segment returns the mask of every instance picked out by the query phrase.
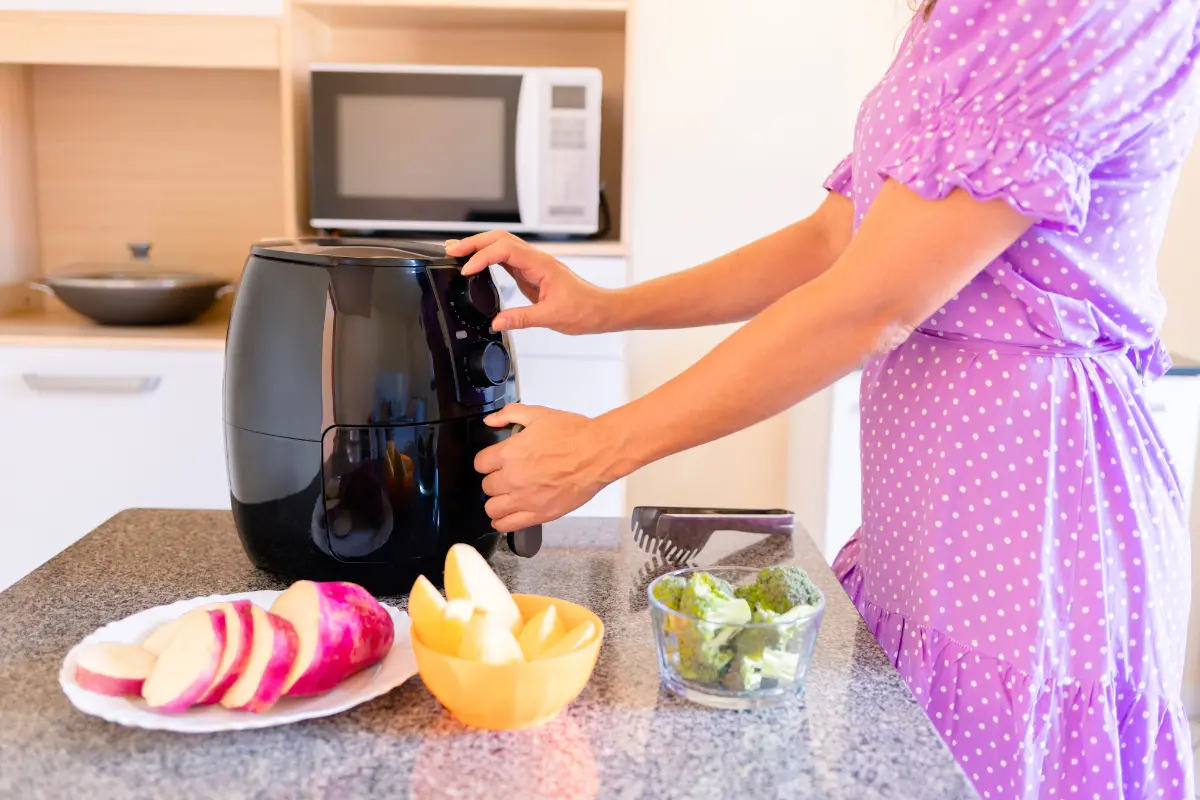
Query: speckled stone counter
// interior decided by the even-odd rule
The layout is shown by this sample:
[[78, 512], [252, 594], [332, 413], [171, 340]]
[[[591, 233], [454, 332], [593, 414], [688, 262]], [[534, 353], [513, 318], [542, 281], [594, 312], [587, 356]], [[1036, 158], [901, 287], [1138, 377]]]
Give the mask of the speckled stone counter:
[[632, 542], [626, 524], [613, 520], [574, 520], [547, 526], [545, 548], [536, 558], [521, 561], [501, 549], [496, 568], [514, 590], [554, 595], [587, 605], [606, 621], [606, 638], [595, 674], [581, 696], [559, 719], [533, 731], [500, 734], [469, 730], [450, 718], [416, 678], [391, 693], [336, 717], [259, 731], [191, 736], [122, 728], [81, 714], [71, 706], [57, 684], [57, 672], [68, 649], [98, 626], [148, 607], [193, 596], [283, 587], [252, 568], [239, 546], [230, 515], [221, 512], [129, 511], [118, 516], [0, 595], [0, 798], [256, 798], [260, 800], [383, 798], [821, 798], [835, 800], [974, 798], [968, 783], [809, 540], [730, 533], [715, 534], [698, 562], [758, 566], [792, 560], [808, 569], [829, 599], [806, 689], [798, 700], [782, 708], [753, 712], [715, 711], [677, 701], [660, 690], [643, 587], [656, 570]]

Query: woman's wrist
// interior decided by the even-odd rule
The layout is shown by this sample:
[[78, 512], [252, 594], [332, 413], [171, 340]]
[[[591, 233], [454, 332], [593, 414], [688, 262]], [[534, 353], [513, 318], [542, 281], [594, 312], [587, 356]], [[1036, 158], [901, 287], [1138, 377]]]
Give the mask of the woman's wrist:
[[634, 298], [631, 287], [620, 289], [607, 289], [598, 287], [593, 309], [592, 319], [588, 320], [588, 329], [594, 333], [610, 333], [630, 330], [635, 327], [632, 313]]
[[640, 423], [637, 409], [630, 405], [625, 405], [592, 419], [604, 457], [600, 465], [601, 479], [608, 484], [626, 477], [654, 460], [652, 455], [654, 446], [652, 432], [644, 430]]

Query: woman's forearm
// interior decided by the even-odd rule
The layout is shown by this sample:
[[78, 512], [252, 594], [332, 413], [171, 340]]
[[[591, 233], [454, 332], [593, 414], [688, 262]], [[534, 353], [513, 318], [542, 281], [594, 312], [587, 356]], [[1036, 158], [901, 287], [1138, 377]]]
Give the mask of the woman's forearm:
[[781, 412], [860, 366], [871, 354], [899, 345], [914, 329], [1021, 235], [1030, 223], [999, 200], [983, 204], [958, 191], [943, 201], [930, 202], [890, 182], [880, 193], [856, 237], [832, 269], [791, 292], [743, 326], [690, 369], [650, 393], [597, 419], [612, 445], [606, 480], [616, 479], [661, 458], [733, 433]]
[[831, 193], [816, 213], [805, 219], [702, 265], [617, 291], [610, 296], [609, 325], [614, 330], [674, 329], [744, 321], [754, 316], [782, 296], [822, 274], [835, 262], [851, 238], [853, 210], [849, 200]]

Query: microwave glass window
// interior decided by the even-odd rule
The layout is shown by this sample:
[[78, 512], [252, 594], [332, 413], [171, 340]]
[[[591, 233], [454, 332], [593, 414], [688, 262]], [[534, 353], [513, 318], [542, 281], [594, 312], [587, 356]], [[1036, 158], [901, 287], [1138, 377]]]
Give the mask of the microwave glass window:
[[337, 190], [342, 197], [501, 200], [505, 198], [506, 134], [504, 98], [489, 97], [456, 97], [348, 94], [337, 97]]
[[554, 85], [552, 89], [551, 106], [556, 109], [577, 109], [581, 110], [586, 108], [586, 90], [584, 86], [572, 85]]

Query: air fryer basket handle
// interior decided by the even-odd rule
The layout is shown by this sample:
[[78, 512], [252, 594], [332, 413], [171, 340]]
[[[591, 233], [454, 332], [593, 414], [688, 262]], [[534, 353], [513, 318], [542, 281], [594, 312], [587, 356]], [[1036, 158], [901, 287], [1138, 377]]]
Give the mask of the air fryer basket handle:
[[[507, 534], [507, 542], [509, 550], [518, 556], [526, 558], [532, 557], [539, 552], [542, 544], [542, 526], [539, 524]], [[515, 424], [511, 426], [512, 435], [518, 433], [524, 428], [520, 424]]]

